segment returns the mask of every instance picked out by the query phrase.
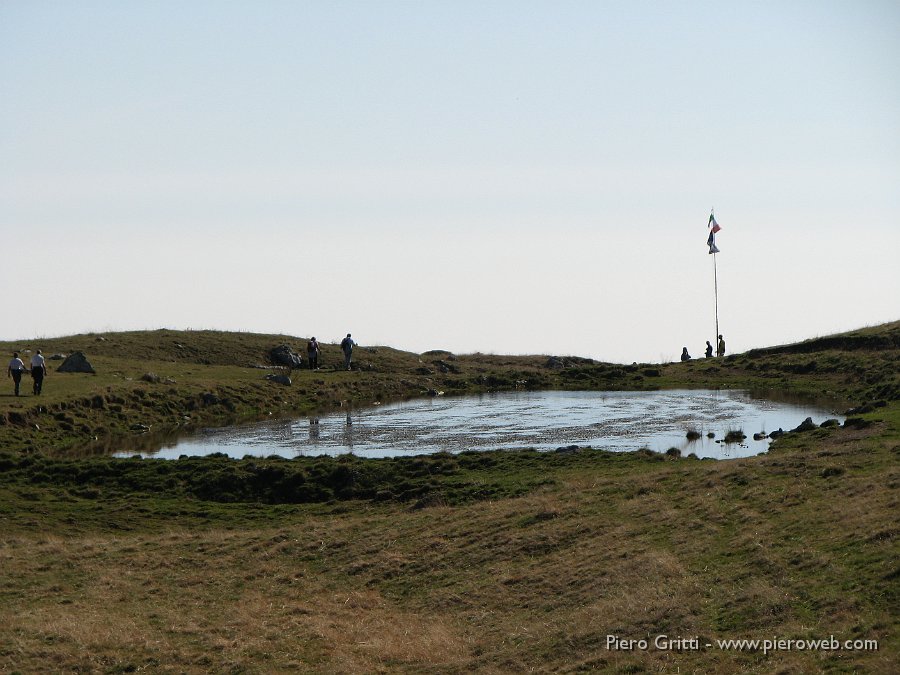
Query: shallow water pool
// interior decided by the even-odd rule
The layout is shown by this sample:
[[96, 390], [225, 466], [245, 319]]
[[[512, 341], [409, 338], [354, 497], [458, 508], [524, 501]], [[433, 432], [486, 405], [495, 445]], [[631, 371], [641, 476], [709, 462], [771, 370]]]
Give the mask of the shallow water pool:
[[[349, 452], [362, 457], [406, 456], [439, 452], [525, 448], [551, 450], [572, 445], [612, 451], [634, 451], [645, 447], [662, 453], [673, 447], [685, 454], [721, 459], [751, 456], [768, 450], [769, 439], [753, 440], [754, 433], [793, 429], [809, 416], [818, 424], [829, 418], [844, 419], [825, 406], [782, 402], [754, 397], [743, 391], [668, 390], [648, 392], [583, 392], [549, 391], [496, 393], [473, 396], [422, 399], [301, 418], [206, 430], [142, 455], [146, 457], [176, 458], [182, 455], [196, 456], [220, 452], [233, 457], [277, 455], [288, 458], [303, 455], [337, 455]], [[742, 443], [723, 443], [727, 431], [740, 429], [748, 436]], [[686, 436], [692, 430], [700, 433], [700, 438], [689, 442]]]

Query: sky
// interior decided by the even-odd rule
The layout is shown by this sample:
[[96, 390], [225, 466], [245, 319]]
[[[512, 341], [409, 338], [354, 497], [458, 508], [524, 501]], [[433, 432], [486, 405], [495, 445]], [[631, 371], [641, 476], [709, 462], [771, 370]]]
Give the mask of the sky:
[[[350, 331], [359, 344], [471, 353], [576, 355], [623, 363], [676, 360], [684, 346], [700, 357], [717, 324], [733, 353], [900, 319], [900, 3], [893, 0], [656, 1], [272, 1], [0, 1], [0, 280], [7, 296], [0, 339], [28, 341], [80, 333], [164, 328], [240, 330], [338, 341]], [[717, 256], [707, 254], [707, 222], [712, 208], [720, 226]]]

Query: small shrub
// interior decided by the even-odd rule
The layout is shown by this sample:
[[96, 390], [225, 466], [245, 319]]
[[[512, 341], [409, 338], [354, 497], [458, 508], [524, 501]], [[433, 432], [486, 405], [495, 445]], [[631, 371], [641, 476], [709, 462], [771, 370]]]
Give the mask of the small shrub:
[[745, 440], [746, 436], [742, 429], [733, 429], [727, 431], [724, 439], [725, 443], [739, 443]]

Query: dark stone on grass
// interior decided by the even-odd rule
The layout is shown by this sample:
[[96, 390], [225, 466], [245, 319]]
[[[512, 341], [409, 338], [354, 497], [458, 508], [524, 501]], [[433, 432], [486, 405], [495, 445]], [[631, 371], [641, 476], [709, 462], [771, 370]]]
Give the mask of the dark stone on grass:
[[65, 356], [67, 355], [58, 353], [52, 355], [47, 358], [50, 360], [63, 360], [67, 357]]
[[779, 429], [769, 433], [769, 438], [770, 440], [774, 440], [781, 437], [782, 436], [786, 433], [783, 429], [779, 428]]
[[78, 351], [68, 356], [57, 369], [57, 372], [82, 373], [88, 373], [95, 374], [96, 372], [86, 357], [83, 352]]
[[647, 368], [642, 371], [646, 377], [661, 377], [660, 369], [651, 368]]
[[873, 411], [874, 407], [870, 404], [864, 404], [859, 406], [848, 409], [844, 414], [847, 417], [869, 413]]
[[839, 420], [832, 418], [824, 421], [820, 426], [823, 428], [831, 428], [840, 426]]
[[442, 360], [437, 360], [433, 362], [438, 368], [440, 372], [445, 374], [448, 373], [459, 374], [460, 372], [459, 368], [452, 364]]
[[843, 424], [844, 428], [849, 428], [862, 429], [867, 427], [871, 425], [871, 421], [858, 417], [848, 417]]
[[292, 382], [291, 378], [286, 375], [280, 374], [268, 374], [265, 379], [269, 381], [287, 386], [291, 386]]
[[556, 448], [555, 452], [560, 453], [575, 453], [579, 451], [579, 447], [576, 445], [569, 445], [567, 446], [563, 446]]
[[143, 424], [138, 423], [131, 425], [130, 430], [139, 433], [145, 433], [150, 431], [150, 427]]
[[810, 431], [818, 428], [816, 424], [813, 421], [811, 417], [807, 417], [802, 423], [792, 430], [794, 432], [801, 432]]
[[274, 364], [294, 369], [298, 369], [302, 367], [302, 360], [299, 354], [295, 352], [287, 345], [281, 345], [270, 351], [270, 358]]
[[416, 374], [428, 376], [434, 374], [434, 372], [430, 369], [426, 367], [420, 367], [415, 370]]
[[141, 380], [146, 382], [153, 383], [160, 383], [160, 377], [154, 373], [148, 372], [141, 376]]
[[206, 406], [210, 406], [215, 405], [221, 403], [221, 399], [220, 399], [214, 394], [210, 392], [206, 392], [201, 395], [201, 401], [202, 405]]
[[821, 475], [824, 478], [835, 476], [839, 476], [844, 473], [844, 469], [840, 467], [829, 466], [822, 470]]
[[672, 447], [667, 450], [665, 454], [668, 456], [676, 458], [681, 457], [681, 452], [678, 448]]
[[24, 426], [27, 422], [26, 417], [23, 413], [15, 411], [11, 411], [7, 414], [7, 418], [10, 424], [20, 425]]
[[562, 360], [556, 357], [549, 357], [547, 363], [546, 361], [545, 367], [551, 369], [558, 369], [560, 370], [565, 368], [565, 365]]

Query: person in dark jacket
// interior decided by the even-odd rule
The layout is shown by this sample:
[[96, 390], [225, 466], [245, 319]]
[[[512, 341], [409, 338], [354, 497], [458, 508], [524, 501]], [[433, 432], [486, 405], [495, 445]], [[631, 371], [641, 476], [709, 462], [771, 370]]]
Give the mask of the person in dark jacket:
[[352, 351], [355, 344], [351, 337], [350, 332], [342, 341], [340, 345], [345, 357], [345, 366], [346, 370], [351, 370], [351, 361]]

